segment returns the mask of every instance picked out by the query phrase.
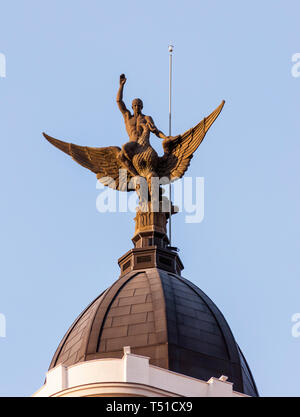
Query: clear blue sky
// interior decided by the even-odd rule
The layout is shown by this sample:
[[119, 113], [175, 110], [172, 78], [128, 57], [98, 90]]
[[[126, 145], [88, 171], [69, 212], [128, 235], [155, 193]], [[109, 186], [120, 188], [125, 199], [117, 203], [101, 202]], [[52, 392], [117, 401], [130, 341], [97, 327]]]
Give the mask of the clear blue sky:
[[[1, 274], [0, 313], [5, 314], [7, 323], [7, 338], [0, 338], [0, 395], [31, 395], [43, 384], [44, 376], [57, 345], [71, 323], [89, 302], [116, 280], [119, 274], [117, 258], [130, 249], [134, 226], [132, 213], [99, 214], [95, 206], [97, 194], [95, 176], [66, 157], [43, 139], [41, 132], [80, 144], [97, 146], [120, 145], [126, 141], [126, 133], [115, 101], [119, 75], [124, 72], [128, 79], [124, 96], [128, 104], [136, 95], [144, 100], [144, 113], [151, 115], [161, 130], [168, 130], [168, 45], [171, 40], [175, 46], [174, 77], [173, 134], [179, 134], [193, 126], [226, 98], [225, 108], [192, 161], [188, 175], [205, 177], [205, 218], [201, 224], [185, 224], [183, 214], [174, 217], [174, 244], [181, 248], [180, 254], [185, 266], [184, 276], [195, 283], [211, 297], [224, 314], [251, 367], [261, 395], [300, 395], [299, 377], [300, 369], [299, 358], [300, 338], [293, 338], [291, 316], [300, 310], [300, 263], [299, 133], [300, 79], [291, 76], [292, 54], [300, 52], [299, 1], [248, 1], [229, 0], [177, 1], [153, 1], [147, 4], [138, 1], [52, 0], [13, 0], [2, 3], [0, 21], [0, 50], [7, 58], [7, 78], [0, 78], [1, 198], [0, 212], [1, 230]], [[152, 143], [159, 147], [159, 139], [153, 137]]]

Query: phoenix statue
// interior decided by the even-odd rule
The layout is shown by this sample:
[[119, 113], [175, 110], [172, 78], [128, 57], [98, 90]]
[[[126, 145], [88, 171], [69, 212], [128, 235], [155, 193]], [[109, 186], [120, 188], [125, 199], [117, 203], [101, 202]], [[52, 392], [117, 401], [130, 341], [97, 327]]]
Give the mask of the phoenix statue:
[[[120, 77], [120, 83], [117, 95], [117, 104], [124, 118], [125, 126], [130, 140], [121, 147], [117, 146], [96, 147], [81, 146], [56, 139], [43, 132], [44, 137], [53, 145], [72, 157], [76, 162], [95, 173], [99, 181], [105, 185], [120, 191], [136, 191], [140, 198], [140, 206], [142, 202], [140, 186], [140, 181], [135, 181], [138, 177], [145, 180], [148, 188], [147, 193], [150, 201], [154, 199], [152, 187], [154, 177], [159, 180], [164, 179], [164, 185], [182, 177], [188, 168], [193, 155], [203, 140], [207, 132], [220, 113], [224, 105], [224, 100], [213, 112], [194, 127], [182, 134], [174, 137], [167, 136], [156, 127], [152, 118], [142, 113], [143, 103], [141, 99], [137, 98], [132, 101], [132, 113], [126, 106], [123, 100], [123, 90], [126, 82], [126, 78], [123, 73]], [[160, 157], [150, 144], [150, 132], [163, 140], [162, 145], [165, 153]], [[126, 179], [120, 177], [120, 170], [126, 170]], [[135, 185], [129, 187], [129, 183]]]

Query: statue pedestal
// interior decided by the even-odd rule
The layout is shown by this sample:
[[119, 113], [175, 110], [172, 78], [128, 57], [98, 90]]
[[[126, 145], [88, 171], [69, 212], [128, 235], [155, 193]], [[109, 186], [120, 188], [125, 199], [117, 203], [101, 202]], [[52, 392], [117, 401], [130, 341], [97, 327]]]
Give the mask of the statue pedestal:
[[159, 212], [147, 212], [137, 211], [135, 219], [135, 233], [132, 239], [135, 247], [140, 247], [144, 244], [137, 244], [143, 236], [148, 236], [154, 238], [156, 237], [160, 239], [160, 246], [168, 246], [169, 240], [166, 234], [167, 217], [167, 213]]
[[[138, 210], [135, 219], [135, 232], [132, 241], [135, 247], [118, 260], [121, 271], [121, 276], [135, 269], [158, 268], [180, 275], [183, 269], [183, 265], [179, 257], [176, 248], [169, 247], [169, 240], [166, 233], [167, 223], [170, 213], [166, 212], [160, 212], [144, 211]], [[173, 209], [172, 215], [177, 212]]]

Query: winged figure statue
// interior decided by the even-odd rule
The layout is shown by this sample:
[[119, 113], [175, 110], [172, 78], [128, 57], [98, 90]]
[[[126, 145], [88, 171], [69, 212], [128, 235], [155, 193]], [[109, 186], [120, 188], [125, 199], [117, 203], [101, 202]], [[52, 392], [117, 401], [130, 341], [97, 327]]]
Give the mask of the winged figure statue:
[[[174, 137], [164, 135], [155, 125], [151, 117], [142, 113], [143, 103], [141, 99], [134, 99], [132, 103], [132, 112], [128, 110], [123, 100], [123, 89], [126, 82], [125, 74], [121, 74], [120, 79], [120, 84], [117, 96], [117, 104], [124, 118], [126, 130], [130, 140], [121, 147], [117, 146], [96, 147], [81, 146], [56, 139], [43, 132], [44, 137], [53, 145], [70, 156], [79, 164], [95, 173], [99, 181], [105, 185], [120, 191], [136, 191], [140, 197], [138, 180], [133, 188], [127, 185], [135, 179], [140, 177], [146, 179], [150, 200], [152, 197], [152, 178], [164, 179], [164, 183], [171, 182], [182, 177], [188, 168], [194, 153], [201, 143], [209, 129], [220, 113], [224, 105], [225, 100], [208, 116], [195, 126], [182, 134]], [[150, 132], [162, 139], [164, 153], [160, 158], [150, 144]], [[120, 180], [120, 170], [127, 170], [126, 180]]]

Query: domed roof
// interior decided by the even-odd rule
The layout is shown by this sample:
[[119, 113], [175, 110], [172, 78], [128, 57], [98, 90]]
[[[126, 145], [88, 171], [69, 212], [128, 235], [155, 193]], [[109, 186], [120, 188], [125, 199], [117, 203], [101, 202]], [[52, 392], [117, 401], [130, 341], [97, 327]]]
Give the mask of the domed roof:
[[212, 377], [228, 376], [228, 380], [234, 384], [233, 389], [251, 396], [258, 396], [254, 380], [244, 357], [236, 342], [224, 317], [212, 301], [195, 285], [177, 274], [156, 268], [148, 268], [126, 272], [109, 288], [94, 300], [80, 315], [71, 326], [58, 347], [50, 365], [50, 369], [60, 364], [68, 366], [84, 361], [106, 358], [122, 358], [124, 346], [131, 346], [131, 353], [150, 357], [150, 364], [205, 381]]

